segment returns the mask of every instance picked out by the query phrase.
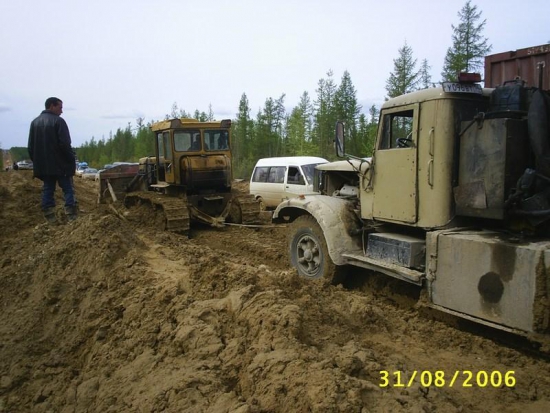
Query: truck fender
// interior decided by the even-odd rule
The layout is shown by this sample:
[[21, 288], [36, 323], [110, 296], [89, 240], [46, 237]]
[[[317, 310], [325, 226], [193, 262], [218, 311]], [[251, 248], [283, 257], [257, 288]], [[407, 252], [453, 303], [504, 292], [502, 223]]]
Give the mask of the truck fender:
[[325, 237], [329, 255], [334, 264], [339, 265], [345, 265], [347, 261], [343, 254], [350, 253], [361, 254], [361, 242], [362, 224], [355, 211], [354, 202], [344, 199], [321, 195], [315, 195], [311, 196], [304, 196], [290, 199], [280, 204], [273, 213], [273, 222], [291, 222], [299, 216], [306, 214], [313, 216], [321, 228]]

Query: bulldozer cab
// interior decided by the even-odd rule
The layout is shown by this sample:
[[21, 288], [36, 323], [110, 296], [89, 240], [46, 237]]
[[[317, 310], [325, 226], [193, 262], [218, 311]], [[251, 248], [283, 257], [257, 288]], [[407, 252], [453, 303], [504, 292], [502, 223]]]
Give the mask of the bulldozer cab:
[[230, 120], [224, 120], [220, 122], [201, 122], [196, 119], [173, 119], [155, 123], [151, 127], [156, 136], [156, 150], [157, 186], [183, 186], [188, 189], [202, 189], [213, 187], [229, 186], [231, 178], [230, 169], [231, 160], [230, 141]]
[[177, 232], [185, 233], [189, 230], [191, 222], [199, 222], [217, 227], [222, 226], [226, 220], [231, 222], [248, 224], [257, 222], [260, 211], [260, 206], [253, 196], [236, 194], [232, 190], [232, 182], [230, 120], [203, 122], [193, 119], [167, 119], [150, 125], [155, 137], [155, 155], [141, 158], [138, 165], [131, 165], [132, 169], [118, 167], [100, 176], [100, 201], [105, 201], [106, 195], [111, 194], [114, 201], [124, 198], [125, 206], [131, 206], [140, 203], [152, 204], [162, 209], [166, 229]]

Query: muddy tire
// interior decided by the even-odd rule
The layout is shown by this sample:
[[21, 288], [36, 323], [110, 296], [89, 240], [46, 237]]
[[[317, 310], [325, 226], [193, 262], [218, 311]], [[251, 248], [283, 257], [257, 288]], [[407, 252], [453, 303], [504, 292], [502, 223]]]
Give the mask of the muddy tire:
[[304, 278], [309, 279], [320, 279], [330, 284], [336, 284], [341, 281], [342, 273], [342, 268], [334, 264], [329, 256], [326, 241], [321, 228], [315, 219], [309, 215], [304, 215], [299, 217], [292, 223], [289, 235], [290, 258], [292, 266], [296, 268], [299, 275]]
[[259, 205], [259, 208], [261, 212], [266, 211], [266, 208], [265, 203], [262, 197], [259, 197], [255, 199], [258, 201]]

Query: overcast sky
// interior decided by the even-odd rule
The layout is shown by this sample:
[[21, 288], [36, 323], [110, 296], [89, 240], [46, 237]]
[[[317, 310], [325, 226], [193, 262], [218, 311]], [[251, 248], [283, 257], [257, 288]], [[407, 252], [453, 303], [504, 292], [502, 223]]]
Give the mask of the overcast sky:
[[[318, 82], [331, 69], [338, 84], [345, 69], [349, 72], [364, 112], [373, 104], [380, 106], [386, 95], [385, 84], [399, 50], [407, 42], [419, 64], [424, 59], [428, 60], [433, 81], [439, 81], [446, 49], [452, 45], [452, 26], [460, 22], [457, 14], [466, 0], [384, 0], [230, 0], [97, 0], [91, 1], [69, 0], [44, 1], [32, 0], [1, 0], [0, 5], [0, 147], [26, 146], [29, 124], [41, 111], [46, 97], [55, 96], [64, 101], [64, 118], [68, 123], [74, 147], [92, 139], [102, 139], [142, 117], [146, 121], [163, 119], [174, 103], [188, 112], [207, 111], [211, 103], [216, 119], [235, 118], [242, 94], [246, 93], [254, 118], [269, 96], [277, 100], [284, 92], [287, 111], [295, 106], [305, 90], [314, 101]], [[544, 44], [550, 41], [550, 0], [472, 0], [486, 21], [485, 34], [496, 53]]]

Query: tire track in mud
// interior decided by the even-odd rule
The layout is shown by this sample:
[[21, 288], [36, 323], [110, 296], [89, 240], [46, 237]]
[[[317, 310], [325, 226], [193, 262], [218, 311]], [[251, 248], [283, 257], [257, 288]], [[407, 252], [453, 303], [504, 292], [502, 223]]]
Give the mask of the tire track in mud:
[[279, 270], [291, 270], [290, 263], [288, 257], [287, 235], [288, 227], [283, 225], [279, 226], [274, 226], [269, 224], [264, 227], [255, 228], [234, 226], [227, 226], [221, 229], [217, 229], [202, 227], [193, 228], [191, 232], [191, 240], [198, 245], [203, 245], [221, 253], [230, 255], [244, 264], [259, 265], [264, 265], [270, 269]]

